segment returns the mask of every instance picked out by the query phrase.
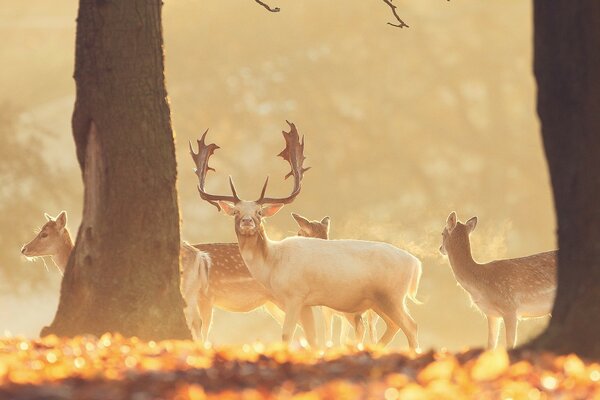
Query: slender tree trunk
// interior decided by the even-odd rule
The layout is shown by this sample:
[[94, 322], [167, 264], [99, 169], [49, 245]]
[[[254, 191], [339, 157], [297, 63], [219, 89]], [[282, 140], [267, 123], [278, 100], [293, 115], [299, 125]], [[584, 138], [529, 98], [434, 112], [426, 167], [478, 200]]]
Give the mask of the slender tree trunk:
[[176, 164], [174, 142], [164, 78], [163, 45], [161, 23], [161, 0], [130, 0], [126, 1], [80, 0], [77, 26], [75, 68], [76, 102], [72, 120], [73, 132], [84, 183], [84, 212], [75, 247], [66, 269], [61, 289], [60, 302], [53, 324], [42, 331], [42, 336], [51, 333], [66, 336], [89, 333], [98, 335], [108, 331], [147, 339], [190, 338], [183, 312], [184, 303], [179, 290], [179, 216], [176, 188]]
[[538, 112], [541, 122], [544, 145], [552, 182], [558, 226], [559, 261], [557, 294], [551, 321], [547, 329], [531, 346], [561, 353], [575, 352], [584, 356], [600, 357], [600, 260], [600, 0], [534, 0], [535, 48], [535, 71], [538, 87]]

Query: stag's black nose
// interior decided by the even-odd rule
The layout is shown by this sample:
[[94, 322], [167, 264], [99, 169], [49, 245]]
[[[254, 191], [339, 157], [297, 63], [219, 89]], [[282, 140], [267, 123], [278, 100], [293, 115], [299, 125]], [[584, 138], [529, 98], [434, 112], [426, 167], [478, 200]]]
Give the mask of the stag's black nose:
[[22, 246], [21, 251], [22, 254], [25, 254], [26, 250], [26, 246]]

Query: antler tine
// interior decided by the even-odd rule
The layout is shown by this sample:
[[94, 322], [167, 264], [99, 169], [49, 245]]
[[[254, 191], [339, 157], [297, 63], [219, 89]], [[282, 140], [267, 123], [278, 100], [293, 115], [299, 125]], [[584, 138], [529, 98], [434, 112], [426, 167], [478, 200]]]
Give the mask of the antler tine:
[[238, 197], [234, 183], [232, 178], [230, 174], [229, 178], [229, 182], [231, 190], [233, 195], [236, 200], [236, 202], [240, 201], [239, 197]]
[[260, 198], [257, 202], [261, 204], [270, 203], [278, 203], [287, 204], [291, 203], [300, 192], [303, 175], [309, 168], [304, 168], [303, 163], [306, 157], [304, 155], [304, 136], [301, 140], [297, 130], [294, 124], [286, 121], [290, 128], [290, 132], [282, 131], [283, 135], [286, 142], [286, 146], [282, 152], [277, 156], [280, 156], [289, 163], [291, 167], [291, 171], [283, 178], [286, 179], [290, 176], [294, 176], [294, 187], [291, 194], [287, 197], [283, 198], [269, 198], [263, 196], [266, 190], [266, 181]]
[[257, 201], [257, 203], [261, 203], [264, 198], [264, 197], [266, 193], [266, 189], [268, 184], [269, 179], [268, 175], [263, 186], [260, 197]]
[[215, 150], [221, 148], [214, 143], [207, 145], [205, 140], [208, 130], [206, 130], [202, 136], [201, 139], [197, 140], [198, 148], [198, 153], [194, 152], [191, 142], [189, 143], [190, 153], [196, 167], [195, 172], [198, 178], [198, 190], [200, 197], [216, 207], [219, 211], [221, 208], [216, 201], [221, 200], [236, 203], [240, 201], [233, 189], [234, 196], [216, 195], [207, 193], [204, 188], [206, 175], [209, 170], [216, 171], [208, 165], [209, 158], [211, 157]]

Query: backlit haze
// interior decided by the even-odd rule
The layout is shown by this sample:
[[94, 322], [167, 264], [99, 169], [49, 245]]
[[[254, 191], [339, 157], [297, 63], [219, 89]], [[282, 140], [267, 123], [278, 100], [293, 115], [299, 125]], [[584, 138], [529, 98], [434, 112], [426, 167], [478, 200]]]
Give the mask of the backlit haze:
[[[270, 175], [270, 195], [287, 194], [292, 183], [282, 179], [290, 167], [275, 155], [285, 146], [280, 130], [287, 129], [286, 119], [294, 122], [306, 139], [307, 171], [299, 198], [268, 221], [267, 232], [274, 240], [297, 232], [291, 211], [313, 219], [331, 216], [331, 237], [387, 241], [420, 257], [424, 271], [418, 296], [425, 304], [408, 306], [419, 325], [420, 346], [453, 349], [485, 345], [488, 325], [453, 278], [448, 262], [438, 251], [446, 216], [454, 209], [462, 222], [476, 214], [480, 222], [471, 237], [474, 258], [480, 262], [555, 249], [555, 225], [550, 188], [535, 109], [535, 89], [532, 71], [532, 3], [515, 0], [462, 1], [406, 0], [398, 3], [398, 11], [411, 28], [400, 30], [385, 24], [393, 18], [383, 2], [301, 0], [272, 2], [283, 10], [273, 15], [250, 0], [166, 0], [163, 12], [167, 85], [176, 137], [183, 238], [191, 243], [235, 241], [233, 221], [199, 198], [187, 145], [209, 127], [208, 141], [221, 145], [210, 163], [218, 171], [207, 176], [208, 191], [227, 192], [227, 175], [233, 175], [241, 197], [256, 198], [266, 175]], [[27, 262], [18, 251], [44, 222], [43, 212], [55, 215], [64, 208], [69, 214], [68, 225], [74, 238], [81, 215], [82, 185], [70, 128], [75, 87], [73, 75], [76, 0], [0, 2], [1, 63], [0, 96], [0, 335], [6, 332], [34, 337], [54, 316], [61, 279], [51, 260]], [[279, 340], [281, 329], [263, 310], [241, 315], [216, 311], [210, 340], [216, 344]], [[519, 342], [541, 330], [544, 319], [520, 323]], [[406, 348], [405, 336], [400, 332], [391, 346]]]

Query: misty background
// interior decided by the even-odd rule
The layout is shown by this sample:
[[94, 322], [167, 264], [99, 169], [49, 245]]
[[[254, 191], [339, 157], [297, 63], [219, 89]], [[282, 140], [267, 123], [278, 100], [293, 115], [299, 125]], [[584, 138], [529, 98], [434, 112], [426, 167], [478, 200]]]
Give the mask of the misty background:
[[[530, 2], [503, 0], [481, 2], [418, 0], [398, 2], [399, 13], [411, 28], [400, 30], [385, 24], [393, 18], [384, 2], [301, 0], [271, 2], [283, 11], [271, 14], [250, 0], [167, 0], [163, 9], [167, 83], [177, 148], [182, 237], [191, 243], [236, 241], [232, 221], [199, 199], [187, 143], [209, 128], [208, 140], [221, 146], [210, 163], [218, 171], [207, 176], [207, 190], [228, 193], [227, 175], [232, 174], [241, 197], [256, 198], [266, 175], [270, 175], [270, 195], [288, 194], [292, 183], [282, 179], [290, 167], [276, 155], [285, 146], [280, 132], [290, 119], [306, 137], [307, 171], [300, 196], [267, 223], [269, 237], [277, 239], [297, 232], [291, 210], [314, 220], [329, 214], [332, 220], [331, 237], [386, 241], [412, 252], [423, 261], [424, 272], [418, 297], [426, 304], [409, 306], [419, 326], [420, 346], [457, 350], [467, 346], [484, 346], [487, 338], [487, 323], [455, 282], [446, 259], [437, 251], [446, 217], [454, 209], [462, 221], [477, 214], [480, 223], [472, 235], [473, 256], [478, 261], [520, 256], [555, 248], [555, 225], [549, 181], [535, 109], [535, 84], [532, 72], [532, 11]], [[75, 88], [73, 74], [77, 0], [0, 2], [0, 33], [4, 39], [0, 52], [0, 159], [0, 332], [35, 337], [53, 318], [60, 288], [60, 275], [50, 260], [29, 262], [20, 256], [19, 249], [45, 221], [43, 213], [68, 212], [70, 233], [75, 237], [81, 214], [82, 186], [70, 126]], [[279, 340], [281, 328], [264, 312], [237, 314], [216, 311], [210, 340], [217, 344]], [[521, 322], [519, 342], [541, 330], [545, 319]], [[392, 345], [406, 347], [404, 335], [399, 334]]]

